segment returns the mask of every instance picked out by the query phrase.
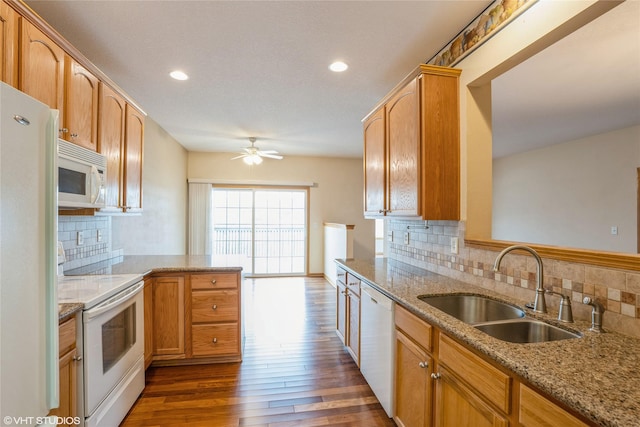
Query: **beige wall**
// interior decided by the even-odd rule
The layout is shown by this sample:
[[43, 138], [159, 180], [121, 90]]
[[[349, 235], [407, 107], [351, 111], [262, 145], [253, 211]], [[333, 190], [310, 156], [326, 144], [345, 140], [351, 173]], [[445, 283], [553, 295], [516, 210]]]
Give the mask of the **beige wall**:
[[112, 245], [114, 249], [124, 249], [124, 255], [177, 255], [186, 253], [187, 161], [187, 151], [154, 121], [147, 116], [145, 123], [143, 182], [143, 214], [136, 216], [114, 216], [112, 220]]
[[[640, 165], [640, 126], [634, 126], [496, 159], [493, 163], [493, 212], [492, 235], [494, 239], [526, 242], [628, 253], [637, 253], [637, 169]], [[619, 229], [616, 235], [611, 234], [612, 225]]]
[[215, 153], [189, 152], [188, 157], [188, 179], [226, 180], [235, 183], [247, 182], [280, 183], [297, 183], [306, 182], [315, 184], [310, 191], [309, 240], [309, 274], [323, 274], [323, 222], [335, 222], [355, 225], [354, 234], [354, 258], [374, 257], [374, 221], [363, 219], [363, 174], [362, 159], [327, 158], [315, 157], [295, 157], [287, 156], [282, 160], [266, 160], [259, 166], [249, 166], [238, 160], [230, 161], [234, 153]]

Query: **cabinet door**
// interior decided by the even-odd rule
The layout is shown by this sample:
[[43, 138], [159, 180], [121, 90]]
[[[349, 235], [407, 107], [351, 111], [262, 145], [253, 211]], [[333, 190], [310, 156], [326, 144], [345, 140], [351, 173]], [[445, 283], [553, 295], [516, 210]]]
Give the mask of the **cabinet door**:
[[140, 212], [142, 209], [142, 172], [144, 129], [144, 115], [127, 103], [126, 108], [125, 143], [124, 150], [124, 196], [123, 200], [125, 212]]
[[168, 276], [154, 278], [153, 291], [153, 343], [155, 356], [175, 356], [184, 358], [185, 352], [185, 340], [184, 336], [185, 328], [185, 307], [184, 303], [185, 285], [184, 277], [180, 276]]
[[337, 310], [336, 316], [337, 316], [336, 324], [336, 328], [337, 334], [343, 343], [346, 345], [347, 331], [347, 303], [348, 297], [346, 293], [346, 285], [342, 282], [339, 279], [336, 283], [336, 290], [337, 302], [336, 306]]
[[365, 121], [364, 126], [364, 189], [365, 193], [364, 202], [364, 215], [367, 217], [383, 216], [387, 207], [386, 178], [385, 127], [385, 109], [383, 107]]
[[60, 110], [59, 123], [65, 123], [63, 106], [64, 96], [64, 67], [65, 55], [64, 51], [42, 32], [23, 18], [19, 21], [21, 26], [20, 75], [19, 87], [22, 91], [52, 108]]
[[18, 36], [17, 32], [18, 26], [18, 16], [16, 12], [3, 1], [0, 4], [0, 54], [2, 62], [0, 70], [0, 80], [14, 87], [17, 87], [17, 72]]
[[[49, 415], [58, 417], [68, 421], [72, 421], [74, 417], [78, 417], [76, 401], [77, 389], [76, 383], [77, 379], [77, 350], [74, 349], [64, 355], [59, 360], [59, 393], [60, 391], [59, 407], [50, 411]], [[76, 424], [60, 423], [59, 426], [72, 426]]]
[[98, 116], [99, 82], [97, 78], [82, 66], [67, 55], [65, 62], [66, 74], [65, 88], [66, 92], [65, 107], [65, 128], [69, 131], [63, 134], [63, 139], [91, 150], [96, 151], [98, 143]]
[[347, 300], [348, 306], [348, 327], [347, 348], [357, 365], [360, 366], [360, 361], [359, 357], [360, 353], [360, 297], [349, 291]]
[[509, 423], [506, 417], [486, 403], [464, 384], [453, 375], [445, 367], [438, 367], [440, 377], [436, 382], [436, 393], [435, 426], [442, 427], [507, 427]]
[[458, 88], [459, 84], [457, 75], [430, 75], [426, 74], [420, 77], [422, 132], [422, 187], [423, 191], [422, 204], [422, 217], [437, 220], [460, 220], [460, 204], [459, 123]]
[[144, 350], [145, 370], [151, 364], [153, 357], [153, 329], [154, 325], [153, 318], [153, 281], [147, 278], [144, 285]]
[[431, 426], [432, 418], [432, 389], [430, 376], [433, 371], [433, 360], [428, 353], [400, 331], [396, 330], [395, 395], [395, 407], [394, 420], [399, 426], [410, 427], [426, 427]]
[[417, 216], [421, 214], [419, 207], [420, 159], [420, 144], [419, 95], [417, 81], [415, 78], [389, 100], [386, 106], [386, 117], [388, 153], [388, 177], [389, 211], [386, 215], [401, 216]]
[[107, 174], [105, 198], [106, 210], [122, 210], [122, 182], [123, 178], [122, 159], [122, 151], [124, 147], [126, 104], [123, 98], [108, 86], [104, 84], [100, 84], [100, 99], [99, 103], [100, 117], [100, 130], [98, 144], [98, 151], [105, 156], [107, 161]]

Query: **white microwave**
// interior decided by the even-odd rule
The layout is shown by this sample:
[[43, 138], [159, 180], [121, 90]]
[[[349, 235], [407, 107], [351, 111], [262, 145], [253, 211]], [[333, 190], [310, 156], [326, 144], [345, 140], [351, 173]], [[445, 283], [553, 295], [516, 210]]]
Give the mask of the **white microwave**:
[[58, 138], [58, 208], [105, 208], [105, 195], [107, 171], [106, 166], [106, 157], [99, 153], [84, 148]]

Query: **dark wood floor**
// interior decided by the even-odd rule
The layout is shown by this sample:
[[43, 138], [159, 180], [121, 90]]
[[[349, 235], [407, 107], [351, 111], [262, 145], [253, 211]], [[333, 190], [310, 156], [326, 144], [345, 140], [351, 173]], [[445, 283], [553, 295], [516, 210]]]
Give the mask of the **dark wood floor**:
[[322, 278], [245, 279], [244, 308], [246, 340], [243, 363], [200, 366], [150, 368], [147, 372], [146, 388], [122, 424], [127, 427], [142, 426], [268, 426], [272, 427], [299, 426], [396, 426], [387, 416], [350, 356], [343, 347], [335, 332], [335, 289]]

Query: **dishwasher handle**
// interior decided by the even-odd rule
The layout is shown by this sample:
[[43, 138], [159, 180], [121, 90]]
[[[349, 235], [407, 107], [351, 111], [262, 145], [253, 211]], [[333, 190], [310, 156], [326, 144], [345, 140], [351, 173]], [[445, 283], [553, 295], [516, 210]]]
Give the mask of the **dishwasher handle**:
[[364, 283], [361, 283], [361, 291], [365, 293], [370, 299], [372, 303], [376, 304], [386, 309], [391, 310], [393, 304], [392, 300], [376, 290], [372, 287]]

